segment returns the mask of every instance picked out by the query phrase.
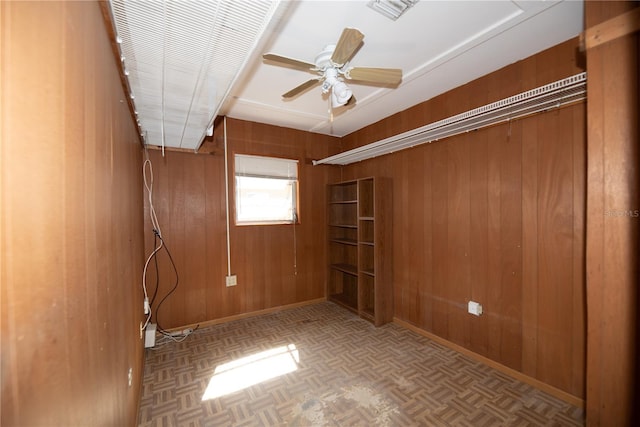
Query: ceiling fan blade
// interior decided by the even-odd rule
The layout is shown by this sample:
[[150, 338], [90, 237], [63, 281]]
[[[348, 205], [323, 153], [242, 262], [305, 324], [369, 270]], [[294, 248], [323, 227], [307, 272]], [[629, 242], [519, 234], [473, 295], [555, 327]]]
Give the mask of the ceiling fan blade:
[[332, 55], [331, 61], [339, 67], [345, 64], [353, 55], [359, 47], [364, 37], [364, 36], [359, 30], [352, 28], [345, 28], [343, 31]]
[[347, 77], [353, 80], [379, 84], [398, 85], [402, 79], [402, 69], [378, 68], [356, 67], [351, 69], [347, 73]]
[[302, 70], [307, 71], [313, 71], [315, 68], [315, 64], [313, 64], [298, 60], [282, 56], [275, 54], [268, 53], [263, 55], [263, 59], [268, 61], [272, 61], [278, 65], [291, 67]]
[[312, 79], [298, 86], [293, 89], [282, 95], [282, 97], [286, 99], [295, 97], [297, 95], [319, 84], [320, 84], [320, 79]]

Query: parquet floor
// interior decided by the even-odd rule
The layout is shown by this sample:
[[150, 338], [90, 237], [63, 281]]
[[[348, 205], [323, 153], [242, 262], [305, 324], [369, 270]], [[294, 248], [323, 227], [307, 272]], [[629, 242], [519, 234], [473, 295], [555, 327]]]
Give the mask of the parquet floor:
[[166, 344], [147, 351], [139, 419], [139, 426], [367, 426], [584, 426], [582, 410], [404, 328], [390, 324], [378, 328], [330, 302], [325, 302], [199, 329], [183, 342]]

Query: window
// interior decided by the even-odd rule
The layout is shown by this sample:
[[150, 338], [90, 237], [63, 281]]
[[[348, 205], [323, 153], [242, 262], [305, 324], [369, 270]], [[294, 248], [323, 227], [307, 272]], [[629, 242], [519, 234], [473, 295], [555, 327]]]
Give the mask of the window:
[[256, 224], [272, 224], [293, 223], [297, 221], [297, 160], [244, 155], [236, 154], [235, 159], [235, 173], [236, 223], [241, 225]]

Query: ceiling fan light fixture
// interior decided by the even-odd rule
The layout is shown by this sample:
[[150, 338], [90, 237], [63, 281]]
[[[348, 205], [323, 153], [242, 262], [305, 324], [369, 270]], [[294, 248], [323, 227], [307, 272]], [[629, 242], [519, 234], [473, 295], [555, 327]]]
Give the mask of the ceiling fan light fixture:
[[345, 83], [341, 81], [337, 81], [333, 86], [331, 95], [332, 107], [337, 107], [345, 105], [351, 98], [353, 94], [351, 90]]
[[372, 0], [368, 3], [368, 7], [395, 21], [410, 8], [420, 0]]

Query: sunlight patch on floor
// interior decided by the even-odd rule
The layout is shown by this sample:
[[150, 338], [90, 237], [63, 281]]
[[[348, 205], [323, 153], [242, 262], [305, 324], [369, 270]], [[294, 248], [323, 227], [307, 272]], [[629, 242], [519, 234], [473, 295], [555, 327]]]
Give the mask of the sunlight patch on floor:
[[203, 401], [217, 398], [249, 387], [262, 382], [297, 370], [299, 362], [299, 352], [294, 344], [285, 345], [248, 356], [217, 366], [202, 398]]

